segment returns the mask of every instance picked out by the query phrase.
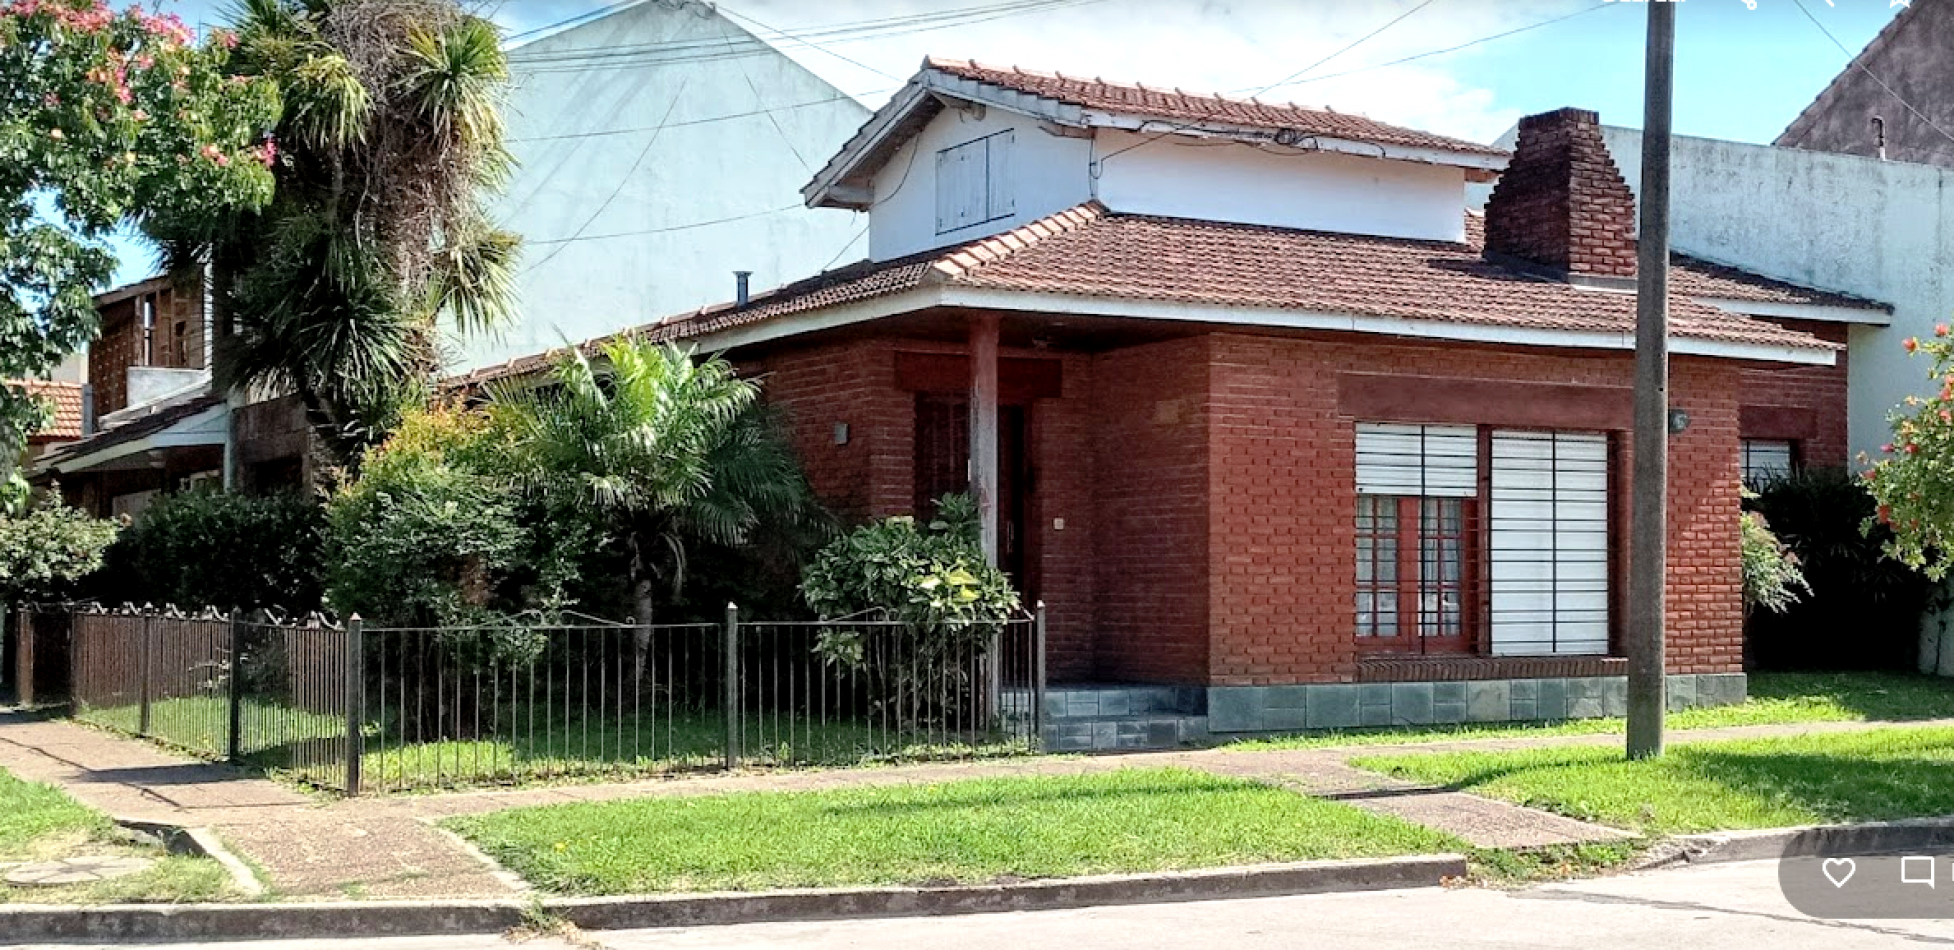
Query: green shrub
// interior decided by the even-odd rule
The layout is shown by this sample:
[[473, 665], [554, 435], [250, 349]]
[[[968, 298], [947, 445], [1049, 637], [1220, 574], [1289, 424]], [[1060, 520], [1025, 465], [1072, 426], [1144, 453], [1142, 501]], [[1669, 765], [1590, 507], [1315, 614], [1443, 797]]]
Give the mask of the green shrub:
[[78, 510], [57, 504], [0, 516], [0, 597], [9, 603], [61, 599], [75, 594], [81, 580], [102, 567], [104, 553], [117, 537], [118, 523], [94, 518]]
[[[1781, 614], [1810, 590], [1797, 555], [1777, 537], [1762, 514], [1755, 511], [1741, 512], [1741, 546], [1744, 599], [1747, 613], [1758, 608]], [[1754, 499], [1756, 494], [1745, 488], [1745, 499]]]
[[1923, 575], [1885, 554], [1892, 535], [1883, 525], [1868, 526], [1877, 504], [1859, 480], [1843, 468], [1811, 469], [1761, 485], [1746, 506], [1762, 515], [1785, 546], [1796, 556], [1811, 593], [1780, 613], [1757, 611], [1747, 621], [1747, 643], [1756, 666], [1767, 669], [1911, 669], [1918, 649], [1918, 621], [1932, 586]]
[[327, 600], [334, 610], [384, 626], [448, 626], [494, 620], [499, 581], [515, 563], [524, 542], [515, 489], [507, 478], [495, 475], [493, 433], [484, 415], [459, 408], [437, 408], [408, 414], [391, 438], [367, 455], [358, 479], [339, 488], [327, 504]]
[[188, 609], [210, 606], [226, 609], [270, 607], [299, 612], [319, 609], [321, 598], [323, 514], [317, 501], [294, 492], [257, 496], [221, 491], [193, 490], [161, 498], [142, 512], [109, 550], [106, 568], [97, 586], [97, 596], [108, 603], [173, 604]]
[[[842, 620], [855, 618], [900, 621], [926, 652], [945, 651], [988, 641], [1000, 623], [1019, 611], [1021, 601], [1003, 572], [984, 563], [969, 500], [950, 495], [938, 503], [940, 516], [924, 526], [909, 517], [894, 517], [855, 529], [821, 549], [805, 572], [802, 587], [809, 606], [821, 617]], [[823, 637], [822, 651], [833, 661], [860, 664], [864, 631], [838, 629]]]

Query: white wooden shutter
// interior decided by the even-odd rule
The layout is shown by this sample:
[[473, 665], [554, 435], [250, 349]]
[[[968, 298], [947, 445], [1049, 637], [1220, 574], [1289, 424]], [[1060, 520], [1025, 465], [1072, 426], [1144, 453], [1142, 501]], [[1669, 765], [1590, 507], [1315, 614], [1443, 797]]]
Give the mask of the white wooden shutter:
[[1608, 449], [1605, 435], [1585, 433], [1494, 431], [1491, 441], [1491, 482], [1489, 542], [1491, 645], [1494, 655], [1602, 655], [1608, 650], [1609, 590], [1608, 559]]
[[1011, 172], [1015, 140], [1015, 131], [1007, 131], [986, 138], [986, 221], [1010, 217], [1014, 212], [1014, 202]]
[[937, 152], [936, 186], [938, 234], [953, 231], [985, 220], [987, 199], [986, 195], [987, 161], [985, 139], [976, 141]]
[[1472, 426], [1452, 426], [1361, 423], [1357, 427], [1357, 487], [1359, 494], [1436, 497], [1476, 497], [1478, 489], [1478, 431]]

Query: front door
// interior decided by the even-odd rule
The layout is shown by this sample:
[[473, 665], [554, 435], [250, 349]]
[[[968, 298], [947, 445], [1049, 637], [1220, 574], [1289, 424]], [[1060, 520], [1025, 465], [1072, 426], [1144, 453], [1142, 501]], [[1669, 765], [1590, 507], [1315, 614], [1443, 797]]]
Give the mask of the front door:
[[[969, 492], [969, 402], [962, 395], [920, 394], [916, 398], [914, 493], [914, 510], [920, 520], [934, 515], [936, 499], [945, 494]], [[1029, 466], [1026, 432], [1027, 411], [1023, 405], [1004, 405], [999, 408], [999, 496], [1000, 564], [1029, 601], [1035, 599], [1025, 572], [1026, 522]]]

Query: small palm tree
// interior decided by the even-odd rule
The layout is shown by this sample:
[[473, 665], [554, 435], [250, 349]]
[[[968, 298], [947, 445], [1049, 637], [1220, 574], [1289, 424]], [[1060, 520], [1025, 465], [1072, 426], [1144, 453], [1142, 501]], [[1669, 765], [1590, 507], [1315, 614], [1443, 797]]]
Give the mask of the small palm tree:
[[[694, 360], [689, 352], [672, 346], [617, 342], [603, 349], [602, 371], [579, 351], [559, 365], [553, 385], [530, 390], [504, 389], [493, 394], [490, 408], [505, 439], [512, 469], [531, 492], [551, 497], [547, 510], [583, 510], [600, 520], [625, 549], [635, 621], [643, 626], [652, 622], [661, 585], [676, 593], [684, 581], [688, 545], [695, 542], [732, 546], [745, 544], [762, 525], [784, 526], [808, 523], [817, 510], [797, 457], [759, 401], [759, 383], [739, 377], [724, 359]], [[649, 632], [641, 630], [636, 653], [640, 673], [649, 642]]]
[[495, 25], [465, 12], [459, 0], [241, 0], [231, 16], [237, 44], [228, 66], [237, 75], [270, 79], [284, 104], [270, 145], [261, 154], [277, 181], [274, 201], [259, 213], [218, 218], [156, 219], [146, 224], [173, 267], [209, 265], [220, 338], [214, 367], [219, 385], [236, 390], [256, 388], [297, 394], [324, 446], [342, 462], [353, 462], [360, 448], [377, 440], [404, 398], [438, 371], [437, 327], [443, 318], [465, 333], [495, 327], [513, 314], [518, 238], [490, 226], [481, 199], [504, 182], [511, 167], [498, 110], [509, 73]]

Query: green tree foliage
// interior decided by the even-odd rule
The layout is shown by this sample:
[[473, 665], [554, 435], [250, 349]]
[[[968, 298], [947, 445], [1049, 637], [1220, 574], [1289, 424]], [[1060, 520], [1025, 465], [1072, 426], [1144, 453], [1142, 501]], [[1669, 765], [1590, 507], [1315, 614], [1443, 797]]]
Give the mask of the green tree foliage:
[[529, 499], [547, 515], [546, 529], [573, 532], [546, 543], [569, 559], [568, 547], [616, 551], [623, 560], [633, 614], [641, 622], [651, 622], [662, 590], [676, 595], [686, 578], [689, 549], [698, 544], [745, 547], [760, 530], [807, 524], [819, 515], [797, 459], [772, 418], [758, 405], [759, 383], [742, 378], [722, 359], [697, 360], [678, 348], [620, 342], [605, 348], [602, 372], [579, 353], [558, 367], [553, 386], [497, 393], [490, 408], [508, 450], [509, 465]]
[[260, 386], [298, 394], [316, 433], [341, 462], [355, 462], [362, 448], [377, 441], [439, 368], [438, 338], [443, 322], [468, 332], [502, 323], [513, 310], [518, 238], [490, 226], [481, 201], [505, 181], [509, 167], [499, 114], [508, 69], [494, 24], [465, 12], [459, 0], [243, 0], [236, 14], [237, 47], [226, 68], [235, 76], [276, 85], [285, 106], [277, 122], [276, 201], [252, 213], [171, 215], [152, 222], [151, 233], [180, 261], [208, 262], [214, 275], [217, 319], [232, 331], [221, 343], [214, 371], [227, 389]]
[[1930, 397], [1910, 396], [1889, 415], [1894, 437], [1876, 460], [1862, 455], [1864, 484], [1879, 506], [1865, 524], [1867, 532], [1884, 527], [1892, 532], [1885, 551], [1899, 561], [1939, 581], [1954, 562], [1954, 424], [1954, 344], [1947, 324], [1940, 324], [1931, 339], [1907, 338], [1902, 344], [1911, 355], [1925, 357], [1932, 363], [1926, 378], [1939, 389]]
[[[1745, 510], [1741, 515], [1741, 546], [1744, 600], [1748, 611], [1760, 608], [1773, 613], [1782, 613], [1810, 591], [1797, 555], [1779, 539], [1761, 513]], [[1745, 490], [1746, 499], [1756, 498], [1755, 494]]]
[[316, 611], [321, 603], [320, 561], [325, 520], [319, 503], [298, 493], [255, 496], [227, 492], [195, 490], [164, 497], [146, 508], [122, 534], [109, 552], [96, 595], [105, 602], [247, 609], [274, 607], [290, 612]]
[[510, 480], [500, 472], [486, 415], [463, 409], [442, 407], [409, 414], [388, 442], [370, 452], [357, 480], [340, 487], [327, 505], [327, 596], [334, 610], [386, 626], [456, 626], [499, 621], [497, 581], [514, 567], [525, 543], [525, 529], [518, 519], [518, 501]]
[[[1777, 613], [1758, 611], [1747, 619], [1747, 645], [1759, 667], [1775, 669], [1906, 668], [1912, 665], [1918, 645], [1917, 622], [1932, 586], [1923, 574], [1884, 553], [1895, 544], [1893, 532], [1876, 517], [1878, 505], [1864, 480], [1841, 466], [1806, 470], [1756, 486], [1756, 496], [1744, 505], [1764, 516], [1775, 534], [1796, 557], [1811, 593]], [[1841, 642], [1842, 631], [1851, 631], [1849, 642]]]
[[[112, 276], [115, 260], [105, 241], [118, 226], [164, 216], [244, 214], [268, 201], [273, 187], [266, 134], [277, 114], [277, 90], [267, 83], [225, 75], [233, 37], [218, 33], [200, 49], [175, 17], [146, 15], [136, 6], [118, 13], [97, 0], [8, 0], [0, 3], [0, 287], [0, 379], [42, 378], [65, 357], [93, 337], [98, 326], [91, 293]], [[11, 465], [28, 435], [45, 423], [47, 407], [13, 386], [0, 386], [0, 465]]]
[[101, 568], [104, 552], [115, 539], [119, 526], [113, 521], [95, 519], [76, 509], [56, 505], [0, 516], [0, 598], [9, 603], [40, 599], [59, 599], [73, 594], [81, 580]]

